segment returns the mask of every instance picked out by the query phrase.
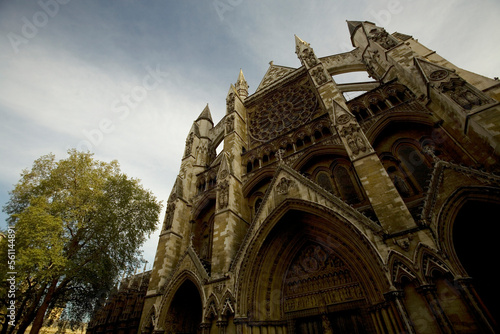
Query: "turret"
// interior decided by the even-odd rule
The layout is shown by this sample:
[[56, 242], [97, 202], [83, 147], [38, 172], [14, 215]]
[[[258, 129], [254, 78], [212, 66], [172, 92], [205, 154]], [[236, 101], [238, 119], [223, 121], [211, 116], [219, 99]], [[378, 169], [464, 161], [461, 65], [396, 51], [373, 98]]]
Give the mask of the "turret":
[[197, 123], [199, 128], [200, 136], [205, 137], [207, 137], [210, 129], [212, 129], [214, 124], [213, 123], [211, 113], [208, 104], [207, 104], [195, 122]]

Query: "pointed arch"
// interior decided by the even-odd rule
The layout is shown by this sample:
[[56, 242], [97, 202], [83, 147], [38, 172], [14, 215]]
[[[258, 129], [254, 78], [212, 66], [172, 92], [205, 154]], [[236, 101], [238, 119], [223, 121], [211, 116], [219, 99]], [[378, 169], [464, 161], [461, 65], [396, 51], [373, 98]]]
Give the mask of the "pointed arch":
[[146, 317], [144, 319], [142, 327], [139, 332], [139, 333], [148, 334], [152, 334], [154, 330], [157, 326], [158, 320], [156, 305], [152, 305], [147, 313]]
[[220, 314], [225, 317], [234, 316], [236, 311], [235, 304], [235, 299], [231, 292], [228, 289], [223, 296], [221, 300]]
[[[176, 300], [176, 296], [180, 297], [178, 293], [183, 287], [195, 296], [200, 298], [200, 303], [195, 304], [196, 300], [191, 302], [192, 312], [200, 312], [200, 323], [204, 316], [204, 310], [202, 305], [206, 305], [206, 296], [202, 287], [203, 283], [199, 277], [190, 270], [184, 269], [178, 273], [178, 274], [171, 278], [164, 290], [163, 296], [162, 296], [159, 309], [158, 327], [168, 330], [169, 326], [168, 322], [172, 320], [166, 316], [172, 314], [171, 310], [174, 300]], [[199, 307], [199, 310], [195, 309]]]
[[391, 282], [397, 286], [401, 286], [404, 280], [409, 281], [415, 281], [419, 285], [421, 284], [422, 280], [419, 274], [415, 269], [413, 261], [407, 257], [398, 252], [391, 250], [389, 253], [387, 264], [391, 277]]
[[328, 157], [328, 160], [332, 160], [332, 156], [344, 157], [342, 158], [348, 159], [347, 154], [345, 147], [341, 144], [339, 139], [338, 145], [331, 145], [313, 146], [307, 150], [307, 152], [301, 156], [295, 161], [293, 163], [292, 168], [298, 171], [302, 171], [307, 164], [311, 161], [316, 158]]
[[442, 257], [438, 255], [437, 250], [432, 249], [428, 246], [420, 243], [415, 253], [415, 262], [420, 270], [421, 275], [427, 282], [433, 278], [436, 274], [445, 275], [451, 275], [452, 277], [456, 277], [456, 273], [452, 269]]
[[208, 320], [213, 319], [217, 319], [219, 315], [220, 302], [216, 295], [213, 293], [211, 293], [207, 300], [206, 304], [205, 305], [204, 315], [203, 319]]
[[[461, 262], [457, 254], [454, 243], [453, 231], [461, 209], [469, 202], [483, 202], [498, 206], [500, 202], [500, 187], [488, 186], [465, 186], [455, 189], [449, 197], [443, 203], [436, 218], [436, 223], [435, 228], [441, 251], [453, 260], [451, 262], [460, 265], [457, 269], [460, 275], [467, 276], [465, 270], [460, 264]], [[476, 224], [475, 229], [479, 228]]]
[[[347, 301], [352, 302], [351, 307], [360, 307], [369, 303], [377, 303], [384, 299], [383, 293], [387, 291], [390, 285], [384, 272], [382, 261], [368, 237], [358, 229], [347, 219], [334, 212], [329, 208], [319, 204], [296, 199], [287, 199], [271, 213], [249, 242], [248, 247], [241, 255], [240, 272], [236, 274], [236, 286], [237, 314], [248, 314], [252, 320], [275, 319], [284, 319], [287, 314], [292, 314], [299, 309], [292, 295], [288, 295], [283, 285], [287, 276], [290, 282], [294, 281], [289, 274], [292, 270], [292, 263], [300, 260], [301, 252], [315, 252], [315, 249], [322, 254], [315, 261], [341, 261], [343, 270], [335, 269], [324, 271], [318, 277], [314, 276], [307, 278], [315, 283], [309, 286], [330, 285], [329, 291], [337, 291], [336, 282], [343, 282], [349, 286], [347, 290], [329, 295], [327, 303], [334, 304]], [[310, 308], [317, 311], [318, 304], [311, 303]], [[314, 270], [310, 266], [308, 270]]]

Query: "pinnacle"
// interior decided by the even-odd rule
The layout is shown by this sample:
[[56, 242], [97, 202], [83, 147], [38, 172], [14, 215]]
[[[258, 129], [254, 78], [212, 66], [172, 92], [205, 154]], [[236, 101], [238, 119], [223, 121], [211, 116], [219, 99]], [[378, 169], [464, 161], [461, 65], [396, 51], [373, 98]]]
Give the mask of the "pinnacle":
[[237, 81], [235, 85], [235, 87], [240, 97], [244, 97], [248, 96], [248, 88], [249, 86], [245, 78], [241, 69], [240, 70]]
[[240, 67], [240, 71], [238, 76], [237, 83], [243, 82], [247, 82], [246, 81], [241, 68]]
[[306, 42], [300, 38], [296, 35], [294, 35], [295, 39], [296, 46], [302, 45], [305, 46], [309, 46], [309, 43]]
[[357, 28], [361, 25], [362, 25], [363, 22], [359, 21], [352, 21], [346, 20], [348, 27], [350, 35], [352, 36], [352, 35]]
[[208, 104], [208, 102], [206, 106], [203, 110], [199, 116], [196, 121], [203, 119], [209, 120], [209, 121], [213, 123], [212, 118]]

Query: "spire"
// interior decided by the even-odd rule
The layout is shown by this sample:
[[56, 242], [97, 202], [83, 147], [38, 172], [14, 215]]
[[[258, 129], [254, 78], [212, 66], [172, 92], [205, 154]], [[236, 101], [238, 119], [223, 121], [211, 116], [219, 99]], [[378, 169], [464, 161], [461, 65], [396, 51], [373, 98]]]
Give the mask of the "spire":
[[237, 81], [236, 82], [235, 87], [238, 93], [241, 98], [244, 98], [248, 96], [248, 89], [249, 85], [247, 83], [243, 74], [242, 69], [240, 69], [240, 70]]
[[207, 104], [206, 106], [203, 110], [199, 116], [196, 121], [198, 121], [202, 119], [205, 119], [209, 121], [213, 124], [213, 122], [209, 107], [207, 102]]
[[358, 27], [362, 25], [362, 22], [360, 21], [350, 21], [348, 20], [346, 21], [347, 23], [350, 35], [352, 36], [355, 31]]
[[299, 54], [303, 49], [308, 48], [310, 47], [309, 43], [308, 43], [304, 41], [296, 35], [294, 35], [295, 39], [296, 49], [296, 53]]
[[305, 65], [308, 69], [315, 66], [317, 63], [318, 65], [318, 60], [314, 53], [313, 49], [311, 48], [309, 43], [306, 42], [301, 39], [296, 35], [294, 35], [295, 37], [296, 49], [296, 53], [299, 58], [300, 59], [302, 64]]

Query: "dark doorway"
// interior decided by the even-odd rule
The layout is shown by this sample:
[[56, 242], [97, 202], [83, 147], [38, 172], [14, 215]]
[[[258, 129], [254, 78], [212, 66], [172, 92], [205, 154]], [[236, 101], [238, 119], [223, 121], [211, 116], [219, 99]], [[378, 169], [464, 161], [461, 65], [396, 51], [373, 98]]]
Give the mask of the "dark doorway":
[[194, 283], [189, 280], [186, 280], [177, 291], [172, 301], [168, 318], [166, 322], [170, 332], [186, 334], [195, 334], [200, 333], [200, 326], [202, 315], [202, 305], [200, 295]]
[[497, 279], [491, 270], [493, 264], [498, 253], [497, 242], [497, 237], [499, 221], [498, 216], [500, 209], [500, 204], [482, 201], [472, 200], [465, 203], [457, 214], [453, 229], [453, 242], [456, 253], [464, 268], [473, 280], [473, 285], [481, 299], [497, 323], [500, 309], [498, 302], [500, 296], [499, 292]]

